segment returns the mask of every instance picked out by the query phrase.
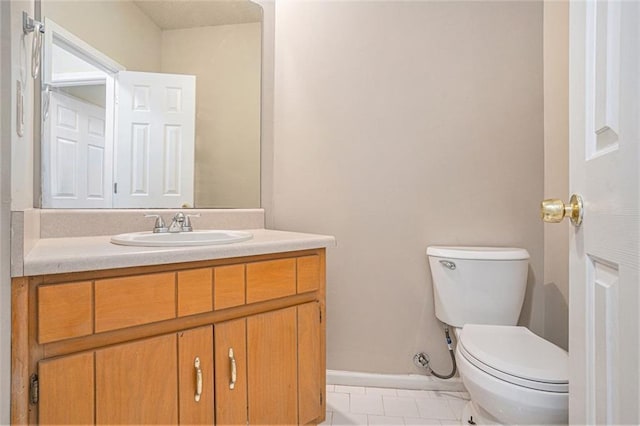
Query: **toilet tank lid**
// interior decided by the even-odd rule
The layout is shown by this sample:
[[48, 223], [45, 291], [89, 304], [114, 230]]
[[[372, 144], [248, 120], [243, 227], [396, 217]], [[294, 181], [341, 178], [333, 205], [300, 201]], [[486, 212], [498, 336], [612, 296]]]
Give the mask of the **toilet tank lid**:
[[526, 249], [509, 247], [482, 247], [460, 246], [431, 246], [427, 248], [426, 254], [430, 256], [457, 259], [484, 260], [525, 260], [530, 258], [529, 254]]

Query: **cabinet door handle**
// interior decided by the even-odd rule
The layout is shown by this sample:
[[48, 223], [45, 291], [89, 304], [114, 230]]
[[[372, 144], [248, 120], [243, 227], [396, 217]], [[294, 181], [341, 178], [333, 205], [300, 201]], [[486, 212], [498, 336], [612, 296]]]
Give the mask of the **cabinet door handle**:
[[196, 357], [194, 361], [194, 365], [196, 372], [196, 386], [195, 401], [198, 402], [200, 401], [203, 387], [203, 380], [202, 371], [200, 367], [200, 361], [199, 357]]
[[231, 376], [229, 385], [229, 389], [233, 390], [235, 387], [236, 382], [237, 378], [237, 368], [233, 348], [229, 348], [230, 371], [230, 376]]

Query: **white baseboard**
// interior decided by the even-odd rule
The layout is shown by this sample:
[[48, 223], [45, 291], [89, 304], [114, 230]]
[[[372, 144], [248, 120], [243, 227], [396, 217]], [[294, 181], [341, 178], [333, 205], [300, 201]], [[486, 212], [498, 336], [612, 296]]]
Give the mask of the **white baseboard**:
[[445, 380], [438, 379], [432, 376], [412, 374], [380, 374], [333, 370], [327, 370], [326, 380], [328, 385], [338, 385], [392, 388], [418, 390], [445, 391], [465, 391], [462, 381], [458, 376], [451, 379]]

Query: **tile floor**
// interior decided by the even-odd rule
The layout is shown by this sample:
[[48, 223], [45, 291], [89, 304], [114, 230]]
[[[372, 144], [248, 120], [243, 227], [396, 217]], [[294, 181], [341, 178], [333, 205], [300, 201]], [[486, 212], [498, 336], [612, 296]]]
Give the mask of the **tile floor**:
[[410, 390], [332, 385], [327, 385], [327, 414], [325, 422], [321, 425], [461, 425], [460, 419], [463, 406], [467, 403], [469, 397], [466, 392], [447, 392]]

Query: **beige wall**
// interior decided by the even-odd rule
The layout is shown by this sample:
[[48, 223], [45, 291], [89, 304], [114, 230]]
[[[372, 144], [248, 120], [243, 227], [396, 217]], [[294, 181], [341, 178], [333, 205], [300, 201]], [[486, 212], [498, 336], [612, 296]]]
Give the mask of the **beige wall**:
[[[544, 1], [544, 35], [543, 39], [544, 63], [544, 198], [561, 198], [566, 201], [569, 196], [569, 151], [568, 147], [569, 135], [568, 120], [569, 108], [568, 104], [569, 70], [569, 2]], [[568, 344], [568, 285], [569, 222], [565, 221], [559, 224], [549, 224], [544, 226], [544, 279], [545, 309], [545, 337], [567, 350]]]
[[275, 99], [273, 205], [268, 222], [279, 229], [335, 234], [339, 246], [328, 251], [328, 369], [396, 373], [416, 372], [411, 356], [419, 350], [430, 353], [435, 368], [444, 372], [450, 365], [440, 325], [434, 316], [432, 285], [424, 249], [432, 244], [521, 246], [531, 253], [529, 284], [521, 322], [540, 334], [544, 333], [543, 228], [537, 212], [543, 189], [542, 2], [280, 2], [276, 8]]
[[160, 69], [161, 51], [161, 30], [136, 6], [131, 2], [109, 0], [105, 1], [75, 1], [43, 0], [41, 4], [42, 16], [51, 19], [125, 67], [128, 71], [143, 71], [156, 72]]
[[256, 207], [260, 205], [260, 131], [261, 23], [251, 23], [166, 31], [162, 32], [162, 72], [196, 74], [196, 108], [195, 205], [201, 208], [221, 208], [232, 207], [241, 208]]

